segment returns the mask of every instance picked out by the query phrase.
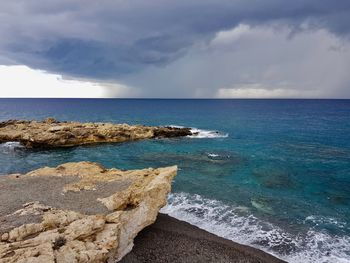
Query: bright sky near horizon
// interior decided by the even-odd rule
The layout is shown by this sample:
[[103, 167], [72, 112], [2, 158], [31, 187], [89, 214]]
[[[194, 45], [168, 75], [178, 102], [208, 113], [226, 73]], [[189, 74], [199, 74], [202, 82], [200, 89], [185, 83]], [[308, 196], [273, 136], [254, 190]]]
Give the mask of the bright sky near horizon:
[[0, 97], [81, 97], [86, 98], [121, 97], [192, 98], [350, 98], [350, 0], [301, 1], [266, 0], [262, 2], [254, 0], [182, 0], [169, 2], [158, 0], [115, 1], [105, 0], [101, 3], [91, 0], [52, 0], [21, 0], [15, 1], [5, 0], [1, 3], [0, 17]]

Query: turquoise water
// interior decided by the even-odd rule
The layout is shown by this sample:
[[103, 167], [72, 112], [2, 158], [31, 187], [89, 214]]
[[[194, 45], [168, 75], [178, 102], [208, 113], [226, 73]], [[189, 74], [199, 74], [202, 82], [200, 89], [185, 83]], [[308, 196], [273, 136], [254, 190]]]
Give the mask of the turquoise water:
[[120, 100], [0, 99], [0, 120], [15, 119], [40, 119], [54, 117], [60, 120], [67, 120], [126, 123], [135, 124], [187, 126], [200, 129], [200, 136], [193, 138], [151, 140], [118, 144], [99, 145], [46, 151], [26, 150], [15, 144], [1, 144], [0, 149], [0, 174], [24, 172], [44, 166], [54, 166], [65, 162], [86, 160], [99, 162], [108, 167], [131, 169], [178, 164], [179, 169], [168, 204], [162, 211], [230, 239], [257, 247], [292, 262], [350, 262], [350, 100]]

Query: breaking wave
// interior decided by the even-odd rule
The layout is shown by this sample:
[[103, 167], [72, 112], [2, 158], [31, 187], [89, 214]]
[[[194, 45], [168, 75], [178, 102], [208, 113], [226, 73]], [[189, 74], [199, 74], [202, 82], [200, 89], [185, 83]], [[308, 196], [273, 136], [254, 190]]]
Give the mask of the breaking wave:
[[18, 142], [7, 142], [5, 143], [0, 144], [0, 150], [9, 151], [15, 151], [16, 149], [20, 149], [25, 147]]
[[218, 131], [212, 130], [204, 130], [195, 128], [191, 128], [191, 132], [194, 134], [187, 137], [194, 138], [227, 138], [228, 136], [228, 134], [226, 133], [222, 133]]
[[293, 234], [286, 231], [277, 226], [259, 219], [250, 213], [250, 208], [239, 206], [235, 207], [227, 205], [220, 201], [203, 198], [199, 195], [192, 195], [185, 193], [174, 193], [169, 195], [167, 207], [162, 208], [161, 212], [169, 215], [178, 219], [186, 221], [218, 236], [261, 249], [289, 262], [299, 263], [302, 262], [328, 262], [341, 263], [350, 262], [350, 237], [343, 237], [333, 236], [310, 228], [306, 233]]
[[[195, 128], [191, 128], [192, 135], [187, 136], [187, 137], [192, 138], [196, 138], [200, 139], [205, 138], [226, 138], [229, 136], [228, 133], [223, 133], [219, 131], [213, 130], [207, 130]], [[183, 128], [184, 128], [184, 126], [170, 125], [169, 125], [170, 127]]]

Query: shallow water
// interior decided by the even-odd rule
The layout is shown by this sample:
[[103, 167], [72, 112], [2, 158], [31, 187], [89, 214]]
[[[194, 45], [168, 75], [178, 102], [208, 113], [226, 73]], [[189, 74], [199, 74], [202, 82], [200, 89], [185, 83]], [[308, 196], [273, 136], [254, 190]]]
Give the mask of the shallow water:
[[10, 143], [0, 145], [0, 174], [24, 172], [47, 165], [54, 166], [64, 162], [86, 160], [99, 162], [108, 167], [130, 169], [178, 164], [179, 170], [168, 205], [162, 211], [178, 218], [183, 219], [224, 237], [260, 248], [292, 262], [350, 262], [350, 101], [346, 100], [57, 100], [20, 100], [0, 99], [0, 120], [13, 119], [42, 119], [50, 116], [62, 120], [125, 122], [132, 124], [167, 125], [187, 126], [200, 131], [199, 135], [191, 138], [152, 140], [119, 144], [99, 145], [67, 149], [40, 151], [23, 149], [16, 144]]

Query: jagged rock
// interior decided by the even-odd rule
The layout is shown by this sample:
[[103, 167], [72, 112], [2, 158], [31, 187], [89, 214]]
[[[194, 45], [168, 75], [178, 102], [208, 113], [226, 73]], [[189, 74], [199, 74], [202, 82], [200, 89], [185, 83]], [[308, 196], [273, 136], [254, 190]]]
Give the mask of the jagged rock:
[[0, 143], [10, 142], [19, 142], [27, 148], [42, 148], [69, 147], [87, 144], [121, 142], [144, 139], [155, 138], [166, 138], [187, 136], [193, 134], [189, 128], [163, 127], [121, 124], [99, 123], [60, 122], [52, 118], [41, 121], [9, 120], [10, 121], [0, 122]]
[[23, 175], [9, 175], [0, 177], [0, 235], [0, 263], [25, 262], [41, 263], [108, 262], [117, 262], [132, 249], [134, 239], [139, 231], [154, 222], [161, 207], [166, 204], [166, 197], [171, 188], [171, 182], [177, 171], [177, 166], [162, 168], [124, 171], [116, 169], [106, 169], [98, 164], [87, 162], [63, 164], [55, 168], [47, 167], [33, 171]]

